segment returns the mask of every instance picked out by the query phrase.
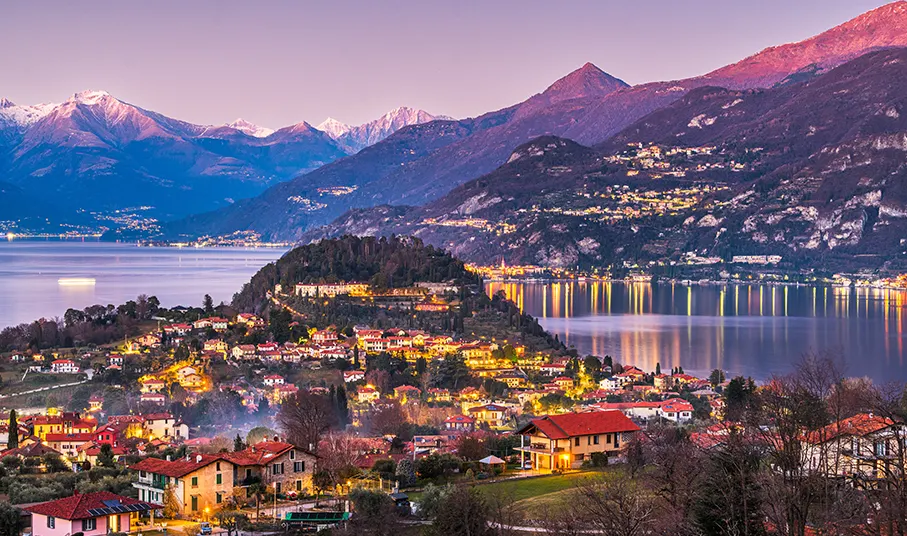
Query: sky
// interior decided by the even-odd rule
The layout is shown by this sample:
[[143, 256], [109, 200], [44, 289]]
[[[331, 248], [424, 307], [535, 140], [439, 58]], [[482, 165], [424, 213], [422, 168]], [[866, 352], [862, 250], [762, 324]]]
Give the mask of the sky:
[[0, 95], [20, 104], [61, 101], [77, 91], [102, 88], [122, 100], [176, 118], [201, 124], [219, 124], [242, 118], [273, 129], [305, 120], [316, 125], [329, 116], [352, 125], [369, 121], [398, 106], [410, 106], [455, 117], [469, 117], [520, 102], [588, 61], [631, 84], [689, 77], [705, 73], [774, 45], [802, 40], [886, 3], [875, 0], [455, 0], [380, 0], [269, 1], [195, 0], [115, 1], [32, 0], [7, 2], [0, 11], [4, 20], [0, 34]]

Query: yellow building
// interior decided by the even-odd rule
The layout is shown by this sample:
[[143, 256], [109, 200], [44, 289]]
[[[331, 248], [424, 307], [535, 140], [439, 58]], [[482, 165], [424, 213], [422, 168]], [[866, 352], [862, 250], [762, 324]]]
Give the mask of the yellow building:
[[218, 509], [233, 494], [235, 465], [219, 455], [207, 455], [199, 454], [175, 461], [147, 458], [130, 467], [139, 473], [138, 479], [133, 485], [138, 491], [140, 500], [175, 508], [181, 516], [201, 517]]
[[533, 420], [515, 433], [523, 436], [519, 450], [531, 461], [534, 470], [549, 470], [574, 468], [578, 467], [594, 453], [599, 452], [610, 454], [620, 452], [623, 447], [640, 428], [619, 410], [609, 410], [546, 416]]

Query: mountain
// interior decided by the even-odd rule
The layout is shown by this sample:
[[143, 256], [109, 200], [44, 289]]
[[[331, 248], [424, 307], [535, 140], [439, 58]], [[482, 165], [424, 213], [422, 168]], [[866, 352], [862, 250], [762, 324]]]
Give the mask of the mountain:
[[653, 262], [663, 266], [684, 266], [690, 255], [730, 259], [735, 255], [781, 255], [787, 267], [823, 270], [902, 269], [907, 265], [907, 165], [907, 48], [872, 52], [807, 80], [766, 89], [697, 88], [672, 104], [650, 114], [593, 149], [560, 138], [542, 137], [518, 148], [503, 166], [421, 207], [380, 207], [350, 211], [329, 226], [306, 233], [303, 242], [344, 234], [410, 234], [473, 261], [530, 263], [561, 267]]
[[[587, 145], [600, 144], [647, 115], [676, 102], [697, 87], [716, 86], [742, 90], [793, 84], [819, 76], [836, 66], [868, 52], [907, 45], [907, 2], [897, 2], [869, 12], [806, 41], [771, 48], [702, 76], [677, 81], [657, 82], [630, 87], [589, 63], [548, 87], [545, 91], [509, 108], [495, 112], [506, 119], [488, 128], [477, 130], [428, 152], [414, 151], [376, 172], [370, 155], [358, 154], [343, 160], [343, 174], [326, 168], [277, 186], [258, 197], [213, 213], [177, 223], [168, 230], [169, 235], [228, 234], [238, 230], [254, 230], [271, 239], [294, 240], [314, 226], [326, 224], [348, 210], [388, 204], [419, 205], [432, 202], [468, 180], [487, 174], [505, 162], [515, 147], [543, 135], [560, 136]], [[317, 190], [336, 187], [354, 188], [343, 196], [321, 196]], [[396, 144], [392, 136], [374, 146]], [[299, 205], [298, 198], [314, 202]], [[377, 151], [392, 154], [390, 148]], [[425, 140], [420, 146], [432, 145]]]
[[274, 133], [274, 130], [269, 128], [259, 126], [240, 118], [226, 125], [228, 127], [237, 130], [253, 137], [264, 138]]
[[450, 120], [451, 118], [444, 116], [435, 116], [424, 111], [406, 107], [399, 107], [372, 121], [358, 126], [350, 126], [331, 118], [327, 119], [317, 127], [339, 143], [349, 153], [355, 153], [370, 145], [380, 142], [398, 130], [406, 126], [426, 123], [438, 119]]
[[177, 217], [226, 205], [234, 199], [255, 196], [267, 187], [346, 155], [334, 140], [304, 122], [272, 132], [245, 122], [217, 127], [197, 125], [173, 119], [122, 101], [103, 91], [83, 91], [57, 105], [17, 106], [5, 100], [0, 108], [0, 176], [23, 192], [76, 211], [109, 212], [130, 207], [150, 207], [145, 214], [160, 219]]
[[355, 154], [271, 189], [256, 198], [245, 200], [220, 211], [193, 216], [166, 226], [166, 236], [173, 238], [228, 234], [238, 230], [254, 230], [269, 239], [296, 239], [310, 228], [328, 223], [352, 207], [367, 207], [389, 203], [420, 203], [439, 197], [457, 185], [491, 170], [507, 159], [513, 147], [551, 131], [561, 132], [574, 122], [573, 114], [581, 108], [579, 94], [594, 99], [629, 86], [588, 63], [522, 103], [474, 118], [459, 120], [439, 120], [403, 128], [386, 139]]

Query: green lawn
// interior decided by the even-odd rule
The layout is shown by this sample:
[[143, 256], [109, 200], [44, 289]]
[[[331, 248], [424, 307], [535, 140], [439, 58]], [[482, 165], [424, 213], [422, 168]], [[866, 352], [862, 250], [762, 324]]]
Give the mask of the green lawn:
[[[505, 497], [515, 502], [543, 496], [571, 489], [584, 479], [597, 477], [603, 473], [590, 470], [567, 473], [562, 475], [549, 475], [491, 482], [478, 481], [476, 488], [484, 493], [500, 497]], [[418, 492], [407, 492], [411, 500], [417, 502], [422, 494]]]

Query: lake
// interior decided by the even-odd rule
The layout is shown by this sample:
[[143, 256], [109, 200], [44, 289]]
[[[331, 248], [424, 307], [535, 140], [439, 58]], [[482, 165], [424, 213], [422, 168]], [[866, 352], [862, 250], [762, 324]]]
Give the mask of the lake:
[[[139, 247], [134, 244], [112, 243], [93, 241], [59, 241], [13, 240], [0, 242], [0, 328], [45, 317], [62, 317], [67, 308], [82, 308], [95, 304], [121, 304], [141, 294], [156, 295], [164, 306], [187, 305], [200, 306], [206, 293], [211, 295], [216, 303], [229, 300], [263, 266], [279, 258], [286, 250], [273, 248], [195, 248]], [[94, 279], [94, 284], [88, 284], [84, 279]]]
[[827, 287], [748, 285], [698, 285], [596, 282], [513, 283], [492, 281], [485, 285], [488, 293], [504, 292], [527, 313], [537, 317], [543, 326], [582, 354], [611, 355], [623, 363], [633, 364], [651, 372], [659, 362], [665, 371], [680, 365], [686, 372], [704, 375], [717, 368], [763, 380], [776, 373], [787, 373], [806, 352], [834, 355], [849, 376], [867, 376], [880, 383], [891, 380], [907, 381], [905, 362], [905, 335], [907, 292], [895, 290]]

